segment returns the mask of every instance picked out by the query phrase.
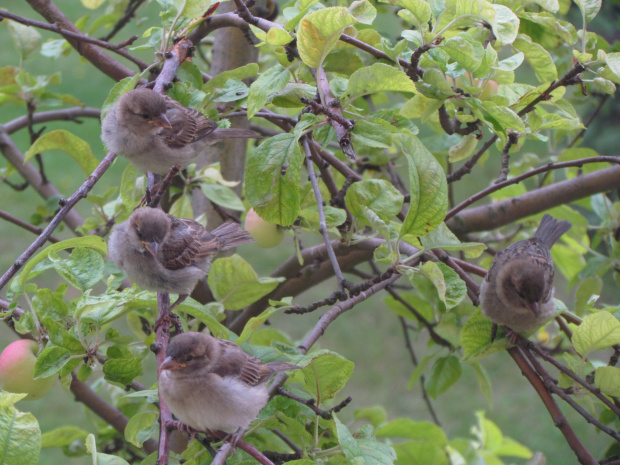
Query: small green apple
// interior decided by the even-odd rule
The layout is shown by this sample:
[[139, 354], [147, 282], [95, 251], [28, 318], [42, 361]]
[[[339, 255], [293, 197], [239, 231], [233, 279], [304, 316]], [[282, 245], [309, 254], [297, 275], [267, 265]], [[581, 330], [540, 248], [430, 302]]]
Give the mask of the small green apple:
[[0, 388], [7, 391], [15, 393], [25, 393], [29, 395], [23, 400], [35, 400], [44, 396], [51, 388], [55, 382], [57, 377], [55, 375], [45, 378], [34, 380], [34, 366], [38, 349], [38, 344], [34, 341], [25, 339], [21, 339], [13, 342], [6, 347], [0, 356]]
[[260, 247], [267, 248], [271, 248], [279, 245], [283, 238], [284, 233], [277, 225], [264, 220], [251, 208], [248, 212], [245, 219], [245, 228], [255, 240]]

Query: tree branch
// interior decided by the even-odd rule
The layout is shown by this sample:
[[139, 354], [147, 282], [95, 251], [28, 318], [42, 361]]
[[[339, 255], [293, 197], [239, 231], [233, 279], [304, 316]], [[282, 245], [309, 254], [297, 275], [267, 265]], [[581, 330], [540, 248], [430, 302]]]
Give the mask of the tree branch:
[[[88, 193], [109, 167], [114, 159], [116, 158], [116, 154], [108, 153], [98, 166], [77, 191], [73, 195], [63, 202], [61, 208], [50, 222], [43, 232], [20, 256], [14, 263], [4, 274], [0, 279], [0, 291], [8, 282], [26, 262], [48, 239], [59, 224], [69, 213], [79, 200], [86, 197]], [[3, 134], [0, 131], [0, 149]]]
[[[9, 222], [14, 224], [28, 231], [38, 235], [42, 233], [43, 229], [35, 226], [20, 219], [3, 210], [0, 210], [0, 218], [4, 219]], [[46, 239], [52, 243], [56, 243], [60, 242], [60, 240], [52, 236], [51, 236]]]
[[[89, 61], [106, 75], [117, 81], [127, 77], [135, 75], [135, 72], [123, 65], [106, 54], [97, 46], [79, 39], [67, 37], [67, 40], [77, 52]], [[50, 0], [27, 0], [31, 7], [45, 18], [50, 23], [55, 24], [65, 32], [82, 35], [80, 31], [75, 26]], [[144, 70], [148, 65], [142, 62], [139, 64], [140, 70]], [[130, 55], [126, 51], [120, 50], [115, 52], [117, 53]]]
[[556, 183], [495, 204], [470, 209], [452, 217], [447, 223], [450, 229], [458, 236], [472, 232], [492, 230], [546, 210], [581, 198], [616, 189], [620, 184], [620, 166], [615, 166]]
[[[34, 113], [32, 116], [32, 120], [33, 124], [38, 124], [53, 121], [64, 120], [79, 123], [81, 122], [76, 118], [85, 117], [100, 119], [101, 110], [97, 108], [83, 107], [74, 107], [72, 108]], [[3, 125], [4, 129], [7, 134], [11, 134], [19, 130], [28, 126], [28, 116], [26, 115], [15, 119]]]
[[[46, 200], [55, 197], [61, 198], [63, 196], [52, 183], [44, 183], [38, 170], [30, 162], [24, 162], [24, 156], [16, 145], [6, 132], [5, 127], [0, 125], [0, 151], [9, 162], [34, 189]], [[64, 220], [68, 227], [73, 231], [83, 224], [83, 220], [77, 212], [76, 211], [66, 212]]]

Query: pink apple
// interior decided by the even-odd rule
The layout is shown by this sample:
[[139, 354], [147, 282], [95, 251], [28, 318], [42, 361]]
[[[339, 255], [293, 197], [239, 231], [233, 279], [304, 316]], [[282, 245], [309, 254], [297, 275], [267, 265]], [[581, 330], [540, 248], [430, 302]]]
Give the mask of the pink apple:
[[485, 100], [490, 100], [492, 96], [497, 95], [498, 91], [498, 84], [497, 82], [493, 80], [489, 80], [479, 96], [480, 100], [487, 101]]
[[277, 225], [264, 220], [251, 208], [248, 212], [245, 219], [245, 228], [255, 240], [260, 247], [267, 248], [271, 248], [277, 246], [282, 240], [284, 233]]
[[7, 391], [15, 393], [26, 393], [29, 395], [23, 400], [35, 400], [44, 396], [51, 388], [55, 382], [57, 377], [55, 375], [37, 380], [33, 379], [34, 373], [34, 366], [38, 349], [38, 344], [34, 341], [25, 339], [21, 339], [9, 344], [0, 355], [0, 388]]

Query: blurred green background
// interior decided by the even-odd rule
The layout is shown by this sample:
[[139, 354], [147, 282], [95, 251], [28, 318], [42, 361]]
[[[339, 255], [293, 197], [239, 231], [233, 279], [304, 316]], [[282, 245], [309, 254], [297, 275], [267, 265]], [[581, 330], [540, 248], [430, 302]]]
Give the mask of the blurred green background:
[[[382, 302], [384, 294], [371, 298], [334, 322], [319, 342], [321, 347], [330, 348], [356, 363], [356, 369], [343, 395], [351, 395], [354, 401], [341, 414], [341, 418], [351, 423], [354, 410], [374, 405], [384, 405], [390, 419], [405, 416], [418, 421], [431, 419], [421, 396], [419, 385], [409, 392], [406, 387], [413, 369], [398, 320]], [[479, 392], [473, 372], [466, 364], [461, 380], [435, 402], [436, 411], [450, 439], [459, 436], [471, 437], [470, 429], [475, 423], [475, 411], [483, 409], [506, 435], [546, 455], [548, 465], [576, 464], [574, 456], [538, 398], [507, 354], [502, 352], [482, 360], [493, 381], [495, 404], [491, 410]], [[72, 94], [87, 106], [100, 107], [114, 83], [73, 51], [55, 61], [34, 53], [23, 65], [33, 75], [62, 72], [62, 83], [51, 88], [55, 92]], [[41, 400], [17, 405], [21, 410], [32, 411], [39, 421], [43, 432], [71, 423], [94, 433], [93, 417], [58, 384], [50, 394]], [[48, 152], [43, 156], [48, 177], [65, 196], [70, 196], [85, 178], [66, 153]], [[616, 154], [617, 131], [609, 130], [610, 123], [617, 118], [619, 107], [610, 101], [604, 108], [594, 127], [589, 132], [584, 145], [597, 147], [601, 154]], [[0, 269], [4, 271], [36, 237], [6, 222], [0, 220]], [[0, 184], [1, 208], [27, 221], [43, 201], [30, 187], [23, 192], [16, 192], [5, 184]], [[283, 245], [267, 252], [255, 246], [246, 246], [241, 251], [261, 275], [268, 275], [280, 263], [294, 252], [293, 240], [287, 236]], [[47, 129], [67, 128], [89, 142], [96, 157], [103, 158], [104, 150], [99, 138], [100, 126], [96, 119], [84, 119], [81, 125], [69, 122], [46, 123]], [[601, 457], [610, 441], [562, 405], [563, 409], [582, 440], [597, 457]], [[301, 339], [320, 317], [319, 312], [302, 316], [277, 314], [271, 321], [274, 326], [288, 332], [294, 339]], [[114, 38], [113, 42], [124, 40], [133, 34], [159, 24], [158, 5], [153, 1], [140, 8], [137, 16], [142, 22], [138, 29], [133, 22]], [[604, 32], [611, 43], [618, 29], [618, 8], [614, 2], [604, 2], [603, 9], [590, 28]], [[13, 48], [6, 24], [0, 24], [0, 66], [19, 66], [19, 56]], [[38, 463], [48, 465], [91, 463], [89, 457], [66, 458], [58, 449], [44, 449]], [[94, 11], [88, 10], [76, 0], [61, 0], [54, 2], [74, 21], [85, 15], [99, 16], [105, 5]], [[126, 160], [120, 158], [95, 187], [94, 193], [103, 193], [111, 186], [118, 185]], [[33, 19], [42, 19], [24, 1], [0, 0], [0, 7]], [[336, 286], [330, 281], [300, 297], [301, 304], [326, 297]], [[0, 125], [26, 113], [24, 108], [4, 104], [0, 113]], [[488, 185], [496, 171], [488, 171], [485, 178], [479, 168], [475, 177], [470, 178], [469, 188], [473, 191]], [[0, 327], [0, 349], [17, 338], [5, 325]], [[24, 153], [30, 145], [26, 129], [12, 137]], [[146, 367], [142, 382], [148, 386], [155, 381], [154, 364]], [[419, 359], [427, 354], [427, 339], [423, 337], [414, 344]], [[56, 277], [52, 271], [41, 276], [40, 284], [55, 287]], [[92, 215], [91, 206], [81, 201], [77, 208], [84, 217]], [[132, 52], [147, 62], [152, 62], [152, 51]], [[41, 31], [44, 40], [59, 38], [51, 32]], [[378, 28], [386, 34], [397, 29], [388, 24]], [[58, 231], [54, 234], [60, 238], [72, 237], [70, 232]], [[19, 183], [21, 179], [14, 175], [10, 180]], [[564, 294], [567, 304], [575, 301]], [[593, 108], [591, 104], [584, 104], [584, 110]], [[7, 163], [0, 158], [0, 168]]]

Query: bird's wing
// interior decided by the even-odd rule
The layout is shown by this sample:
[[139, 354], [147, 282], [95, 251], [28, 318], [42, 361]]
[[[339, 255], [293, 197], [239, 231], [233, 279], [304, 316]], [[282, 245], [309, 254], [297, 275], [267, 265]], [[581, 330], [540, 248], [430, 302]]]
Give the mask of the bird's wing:
[[[554, 267], [552, 258], [549, 249], [541, 239], [534, 237], [533, 238], [516, 242], [512, 244], [502, 253], [501, 264], [512, 259], [525, 259], [531, 262], [537, 266], [543, 271], [545, 278], [545, 283], [544, 296], [542, 302], [546, 302], [550, 299], [552, 290], [552, 285], [554, 278]], [[495, 259], [492, 266], [495, 265]]]
[[184, 106], [169, 97], [165, 97], [166, 101], [166, 116], [170, 122], [172, 128], [163, 128], [159, 133], [168, 147], [173, 148], [182, 148], [189, 144], [205, 138], [217, 128], [217, 123], [206, 118], [203, 114], [196, 110]]
[[198, 222], [188, 219], [182, 219], [171, 217], [170, 232], [159, 253], [159, 256], [164, 267], [170, 270], [175, 270], [190, 266], [210, 255], [217, 253], [221, 248], [221, 243], [217, 238], [207, 231]]
[[222, 377], [235, 376], [241, 381], [250, 386], [256, 386], [267, 380], [274, 372], [273, 370], [257, 358], [245, 353], [241, 348], [232, 342], [224, 340], [218, 339], [222, 349], [218, 363], [213, 367], [212, 372]]

